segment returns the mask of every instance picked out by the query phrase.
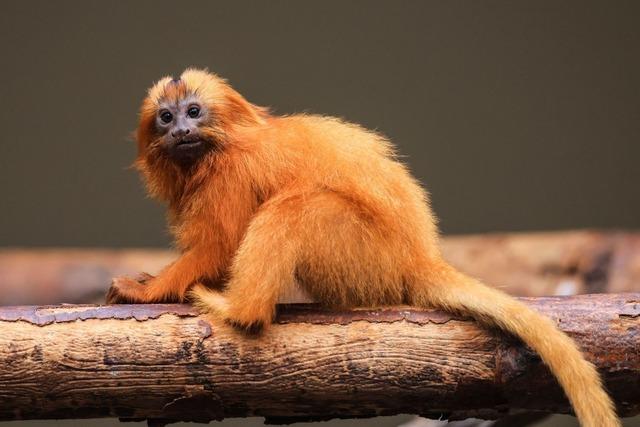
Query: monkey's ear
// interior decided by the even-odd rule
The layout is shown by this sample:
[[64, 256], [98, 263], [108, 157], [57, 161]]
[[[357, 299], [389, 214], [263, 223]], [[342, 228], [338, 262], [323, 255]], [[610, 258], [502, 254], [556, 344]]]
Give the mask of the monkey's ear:
[[224, 110], [226, 110], [220, 114], [225, 116], [226, 122], [231, 124], [238, 123], [263, 123], [267, 113], [266, 109], [254, 105], [249, 102], [237, 92], [230, 88], [225, 91], [225, 106]]
[[138, 150], [138, 154], [140, 155], [146, 151], [147, 146], [151, 140], [155, 121], [155, 107], [148, 97], [143, 103], [140, 112], [139, 124], [133, 135], [133, 137], [137, 144]]

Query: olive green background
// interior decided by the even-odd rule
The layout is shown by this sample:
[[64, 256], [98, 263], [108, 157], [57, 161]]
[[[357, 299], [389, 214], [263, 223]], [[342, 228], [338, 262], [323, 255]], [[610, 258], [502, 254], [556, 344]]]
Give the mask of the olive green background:
[[[429, 188], [444, 233], [594, 228], [640, 228], [640, 38], [640, 2], [634, 1], [311, 1], [264, 2], [160, 1], [115, 2], [82, 0], [78, 1], [5, 1], [0, 4], [0, 246], [169, 246], [162, 206], [148, 199], [136, 174], [128, 168], [136, 153], [129, 133], [135, 128], [137, 109], [148, 85], [166, 74], [176, 75], [187, 66], [207, 67], [225, 77], [251, 101], [283, 114], [305, 111], [339, 116], [378, 130], [391, 137], [418, 178]], [[397, 421], [378, 420], [379, 425], [397, 425]]]
[[167, 246], [170, 242], [164, 222], [163, 207], [147, 198], [135, 172], [127, 168], [136, 153], [129, 135], [136, 125], [137, 109], [148, 85], [162, 76], [178, 73], [189, 65], [206, 67], [229, 79], [248, 99], [283, 114], [303, 111], [340, 116], [383, 132], [393, 139], [409, 166], [430, 191], [444, 233], [581, 228], [638, 228], [640, 224], [640, 167], [640, 1], [600, 1], [437, 1], [189, 2], [161, 1], [113, 2], [86, 1], [3, 1], [0, 16], [0, 246]]

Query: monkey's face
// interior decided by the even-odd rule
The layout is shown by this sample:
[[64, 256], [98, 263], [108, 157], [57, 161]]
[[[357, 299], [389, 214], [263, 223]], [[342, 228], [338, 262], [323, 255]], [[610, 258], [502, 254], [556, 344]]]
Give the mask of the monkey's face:
[[189, 170], [205, 158], [225, 150], [234, 140], [233, 136], [234, 130], [239, 126], [253, 125], [262, 121], [265, 114], [264, 110], [249, 103], [223, 80], [216, 75], [203, 70], [188, 69], [178, 78], [166, 77], [157, 82], [150, 90], [142, 105], [139, 125], [136, 137], [138, 145], [138, 158], [135, 165], [144, 173], [162, 173], [168, 166], [167, 161]]
[[191, 167], [222, 145], [224, 134], [221, 130], [221, 120], [220, 107], [225, 105], [223, 96], [224, 82], [216, 76], [204, 71], [191, 69], [186, 71], [178, 78], [166, 77], [157, 82], [150, 90], [142, 106], [137, 136], [138, 148], [138, 166], [144, 168], [150, 165], [161, 170], [168, 161], [182, 167]]
[[182, 164], [192, 164], [213, 148], [214, 142], [204, 129], [212, 123], [211, 111], [196, 95], [189, 95], [175, 100], [160, 100], [155, 119], [155, 128], [160, 140], [161, 147], [167, 156]]

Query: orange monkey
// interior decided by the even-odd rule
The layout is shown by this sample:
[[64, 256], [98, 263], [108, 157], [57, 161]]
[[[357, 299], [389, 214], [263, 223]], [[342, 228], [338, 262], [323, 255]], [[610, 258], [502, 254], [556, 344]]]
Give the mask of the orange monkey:
[[381, 135], [336, 118], [312, 115], [273, 116], [265, 109], [251, 104], [219, 77], [203, 70], [188, 69], [178, 79], [164, 78], [151, 88], [143, 103], [137, 133], [138, 155], [135, 165], [142, 174], [151, 195], [168, 203], [170, 224], [182, 256], [155, 277], [147, 277], [141, 282], [127, 278], [115, 279], [107, 297], [109, 303], [134, 302], [139, 303], [184, 301], [190, 294], [199, 308], [247, 329], [270, 324], [278, 297], [286, 288], [299, 284], [318, 302], [331, 307], [378, 306], [404, 304], [439, 308], [470, 315], [483, 323], [496, 326], [521, 338], [542, 357], [563, 387], [584, 427], [614, 427], [621, 426], [594, 366], [585, 360], [572, 340], [557, 329], [552, 321], [502, 292], [486, 286], [452, 268], [440, 255], [435, 215], [431, 212], [427, 194], [395, 156], [391, 143]]

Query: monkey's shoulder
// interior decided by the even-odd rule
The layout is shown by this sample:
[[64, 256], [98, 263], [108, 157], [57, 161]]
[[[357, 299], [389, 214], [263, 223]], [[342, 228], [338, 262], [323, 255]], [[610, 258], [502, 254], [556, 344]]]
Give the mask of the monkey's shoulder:
[[337, 155], [337, 160], [348, 158], [352, 160], [380, 157], [388, 158], [395, 157], [394, 147], [390, 140], [378, 132], [368, 129], [361, 125], [337, 117], [311, 114], [298, 114], [294, 115], [278, 117], [272, 123], [274, 133], [282, 144], [288, 145], [295, 150]]

